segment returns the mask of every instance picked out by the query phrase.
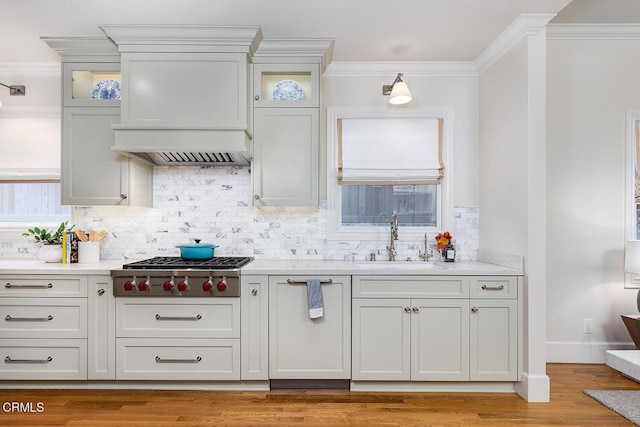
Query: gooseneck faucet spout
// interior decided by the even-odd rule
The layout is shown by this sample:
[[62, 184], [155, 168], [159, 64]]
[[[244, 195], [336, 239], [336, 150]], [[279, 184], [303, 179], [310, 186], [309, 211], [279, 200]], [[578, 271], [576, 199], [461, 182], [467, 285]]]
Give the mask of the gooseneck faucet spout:
[[394, 240], [398, 240], [398, 216], [396, 211], [393, 211], [391, 216], [390, 231], [390, 246], [387, 246], [387, 250], [389, 254], [389, 261], [396, 261], [397, 251], [394, 244]]

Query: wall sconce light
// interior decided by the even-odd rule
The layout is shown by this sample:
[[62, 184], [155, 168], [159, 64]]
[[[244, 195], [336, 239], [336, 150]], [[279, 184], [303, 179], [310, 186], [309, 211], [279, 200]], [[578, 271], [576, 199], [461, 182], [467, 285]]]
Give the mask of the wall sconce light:
[[391, 85], [383, 85], [383, 95], [390, 95], [389, 103], [391, 104], [398, 105], [405, 104], [411, 101], [412, 97], [407, 85], [402, 79], [403, 73], [398, 73], [397, 77]]
[[[10, 96], [24, 96], [25, 94], [25, 86], [21, 85], [6, 85], [2, 83], [0, 83], [0, 87], [1, 86], [8, 88], [10, 93]], [[1, 102], [0, 105], [1, 107]]]

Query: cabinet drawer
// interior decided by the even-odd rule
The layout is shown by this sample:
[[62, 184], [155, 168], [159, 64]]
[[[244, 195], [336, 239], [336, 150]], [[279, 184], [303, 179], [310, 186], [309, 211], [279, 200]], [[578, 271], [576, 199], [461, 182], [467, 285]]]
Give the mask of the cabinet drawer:
[[204, 338], [240, 338], [240, 298], [195, 298], [187, 299], [167, 298], [118, 298], [116, 305], [116, 337], [149, 337]]
[[469, 298], [469, 277], [455, 276], [353, 276], [353, 297], [380, 298]]
[[22, 297], [87, 297], [87, 281], [86, 276], [69, 276], [47, 275], [31, 275], [27, 276], [15, 275], [14, 276], [2, 275], [0, 278], [0, 297], [7, 297], [11, 296]]
[[62, 340], [46, 339], [0, 339], [0, 377], [4, 380], [87, 380], [87, 355], [86, 340], [80, 339], [66, 339]]
[[1, 300], [0, 307], [0, 335], [5, 338], [87, 338], [87, 299], [75, 298], [6, 298]]
[[118, 338], [116, 346], [116, 380], [240, 380], [240, 339], [153, 339]]
[[471, 298], [504, 299], [518, 299], [518, 277], [514, 276], [479, 276], [470, 278], [471, 282], [470, 293]]

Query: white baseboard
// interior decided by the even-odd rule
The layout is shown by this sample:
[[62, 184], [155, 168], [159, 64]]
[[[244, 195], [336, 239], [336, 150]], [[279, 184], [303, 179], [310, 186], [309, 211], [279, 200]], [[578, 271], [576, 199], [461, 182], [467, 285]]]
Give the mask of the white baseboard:
[[547, 356], [546, 361], [549, 363], [596, 363], [601, 364], [605, 363], [606, 350], [621, 350], [634, 349], [633, 343], [621, 342], [546, 342], [546, 348]]
[[550, 378], [546, 375], [530, 375], [526, 373], [523, 373], [521, 381], [516, 384], [515, 392], [528, 402], [550, 402]]

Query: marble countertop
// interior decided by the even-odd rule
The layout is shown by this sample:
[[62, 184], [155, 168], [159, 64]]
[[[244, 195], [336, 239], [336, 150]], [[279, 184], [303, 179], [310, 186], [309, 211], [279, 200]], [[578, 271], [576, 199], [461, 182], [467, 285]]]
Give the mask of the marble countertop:
[[[504, 267], [496, 264], [474, 261], [467, 261], [450, 263], [438, 261], [414, 261], [410, 262], [404, 261], [391, 262], [387, 261], [374, 261], [302, 260], [268, 259], [256, 259], [242, 268], [242, 275], [282, 275], [286, 274], [313, 275], [335, 274], [352, 275], [503, 275], [523, 275], [522, 269]], [[39, 260], [22, 260], [0, 259], [0, 274], [73, 274], [92, 275], [109, 274], [109, 270], [121, 268], [123, 264], [136, 260], [103, 260], [97, 263], [75, 264], [46, 263]]]

